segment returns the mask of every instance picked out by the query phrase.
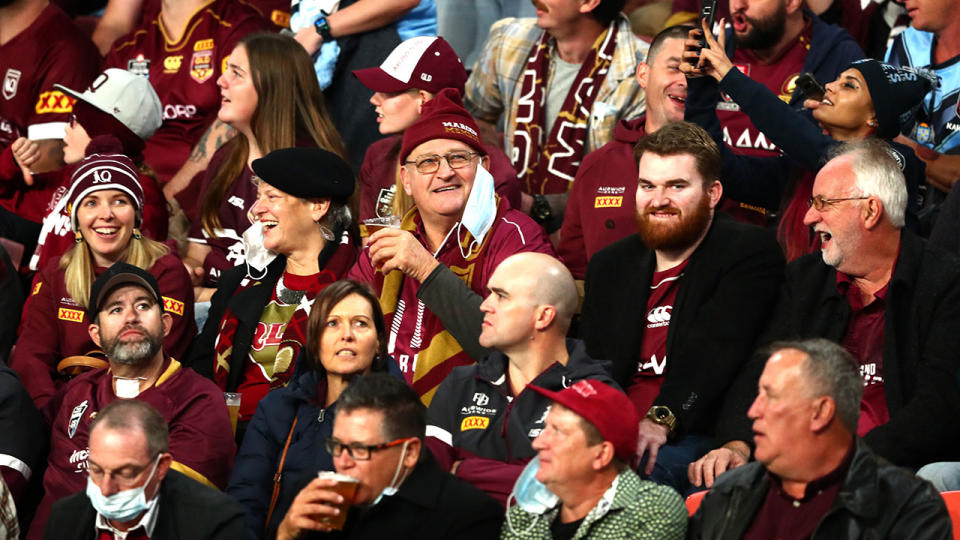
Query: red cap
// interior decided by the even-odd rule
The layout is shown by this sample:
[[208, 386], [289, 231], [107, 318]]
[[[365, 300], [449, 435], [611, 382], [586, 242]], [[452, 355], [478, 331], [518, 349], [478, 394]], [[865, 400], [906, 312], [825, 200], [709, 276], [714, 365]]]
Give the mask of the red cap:
[[432, 99], [422, 105], [420, 118], [412, 125], [406, 129], [403, 135], [400, 156], [402, 160], [406, 160], [409, 156], [413, 149], [424, 142], [437, 139], [450, 139], [462, 141], [480, 153], [486, 154], [479, 138], [479, 128], [475, 120], [463, 106], [459, 92], [449, 88], [443, 90]]
[[409, 39], [398, 45], [380, 66], [352, 71], [362, 84], [374, 92], [393, 93], [405, 91], [412, 88], [424, 90], [435, 94], [446, 88], [455, 88], [462, 94], [468, 76], [460, 59], [446, 41], [439, 37], [422, 36]]
[[636, 455], [639, 433], [639, 420], [633, 404], [624, 393], [597, 380], [581, 380], [559, 392], [554, 392], [532, 385], [530, 388], [574, 412], [596, 427], [605, 440], [612, 443], [617, 457], [629, 463]]

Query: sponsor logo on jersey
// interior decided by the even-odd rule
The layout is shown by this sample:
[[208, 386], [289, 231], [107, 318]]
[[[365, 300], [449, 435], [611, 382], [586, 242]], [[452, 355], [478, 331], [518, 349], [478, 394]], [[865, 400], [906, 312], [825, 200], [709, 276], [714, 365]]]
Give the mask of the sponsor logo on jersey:
[[196, 114], [197, 110], [195, 105], [187, 104], [189, 105], [177, 104], [166, 104], [163, 109], [163, 120], [174, 120], [183, 118], [188, 119], [192, 118]]
[[789, 103], [796, 88], [796, 82], [800, 74], [798, 73], [792, 75], [785, 79], [784, 83], [781, 87], [781, 92], [779, 98], [786, 103]]
[[213, 50], [202, 51], [194, 52], [192, 57], [190, 75], [196, 83], [204, 83], [212, 77], [214, 71], [213, 64]]
[[73, 464], [81, 463], [87, 460], [89, 453], [88, 449], [78, 449], [73, 451], [70, 457], [70, 463]]
[[273, 10], [270, 15], [270, 20], [276, 25], [283, 28], [289, 28], [290, 24], [290, 14], [286, 12], [279, 10]]
[[18, 88], [18, 84], [22, 74], [19, 70], [8, 68], [3, 81], [2, 91], [3, 97], [7, 100], [11, 100], [16, 94]]
[[58, 310], [58, 319], [80, 323], [83, 319], [84, 312], [80, 310], [69, 309], [60, 307]]
[[618, 208], [622, 206], [623, 196], [597, 196], [595, 199], [595, 208]]
[[164, 296], [162, 298], [164, 306], [164, 310], [171, 313], [181, 316], [183, 315], [184, 307], [184, 303], [175, 299]]
[[85, 400], [75, 407], [72, 411], [68, 424], [68, 437], [72, 439], [76, 432], [81, 418], [88, 407], [88, 401]]
[[127, 63], [127, 70], [134, 74], [149, 78], [150, 59], [145, 58], [143, 54], [138, 54], [135, 58], [129, 59]]
[[647, 317], [648, 325], [647, 323], [647, 328], [654, 328], [668, 326], [670, 322], [672, 306], [657, 306], [648, 312]]
[[486, 429], [489, 425], [489, 418], [480, 416], [469, 416], [471, 417], [464, 418], [461, 423], [461, 431], [464, 431], [474, 429]]
[[934, 132], [930, 125], [926, 123], [921, 123], [916, 126], [915, 135], [915, 140], [921, 144], [932, 144], [934, 139]]
[[212, 50], [214, 47], [214, 41], [211, 37], [210, 39], [199, 40], [195, 42], [193, 50], [195, 51]]
[[479, 392], [474, 394], [473, 398], [473, 402], [475, 402], [477, 406], [483, 407], [489, 403], [489, 397], [483, 393]]
[[227, 70], [229, 55], [225, 57], [224, 57], [221, 63], [221, 73], [225, 73]]
[[43, 284], [42, 282], [37, 282], [34, 286], [31, 295], [34, 295], [38, 294]]
[[171, 56], [168, 56], [163, 60], [164, 72], [169, 74], [176, 73], [180, 68], [182, 63], [183, 57], [182, 55], [175, 55]]
[[37, 114], [56, 113], [68, 113], [72, 112], [73, 106], [75, 100], [59, 91], [55, 91], [44, 92], [40, 94], [34, 110]]
[[228, 199], [228, 203], [242, 210], [244, 209], [245, 201], [240, 197], [236, 196], [232, 196]]
[[625, 193], [625, 187], [613, 186], [599, 186], [595, 192], [599, 195], [621, 195]]

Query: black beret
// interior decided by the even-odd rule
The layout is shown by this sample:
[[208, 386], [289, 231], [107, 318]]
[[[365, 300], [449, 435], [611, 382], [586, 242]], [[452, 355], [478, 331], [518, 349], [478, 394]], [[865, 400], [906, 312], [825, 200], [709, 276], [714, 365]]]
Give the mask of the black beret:
[[305, 199], [328, 197], [339, 203], [345, 203], [353, 193], [355, 184], [353, 173], [349, 165], [339, 156], [331, 152], [316, 147], [294, 147], [276, 150], [252, 162], [252, 168], [258, 177], [272, 186], [288, 194]]

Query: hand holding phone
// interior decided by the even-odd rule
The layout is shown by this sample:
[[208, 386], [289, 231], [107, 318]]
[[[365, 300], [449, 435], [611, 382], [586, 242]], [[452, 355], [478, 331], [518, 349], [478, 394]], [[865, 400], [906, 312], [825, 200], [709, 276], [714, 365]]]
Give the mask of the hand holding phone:
[[808, 99], [819, 101], [823, 100], [825, 93], [825, 89], [816, 79], [811, 73], [804, 73], [799, 75], [796, 81], [796, 88], [800, 90], [804, 95]]

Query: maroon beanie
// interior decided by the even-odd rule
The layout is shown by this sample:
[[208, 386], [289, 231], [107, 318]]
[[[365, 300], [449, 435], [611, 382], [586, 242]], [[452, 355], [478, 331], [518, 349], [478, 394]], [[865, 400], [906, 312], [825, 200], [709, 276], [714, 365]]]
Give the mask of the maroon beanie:
[[136, 217], [135, 226], [140, 227], [142, 216], [144, 194], [139, 179], [138, 169], [127, 156], [119, 153], [120, 143], [111, 137], [102, 136], [92, 140], [88, 147], [87, 155], [75, 169], [71, 178], [71, 190], [66, 198], [69, 204], [68, 210], [74, 232], [79, 230], [76, 214], [80, 202], [89, 194], [100, 190], [113, 189], [119, 190], [128, 195], [135, 209]]
[[461, 141], [470, 146], [481, 154], [485, 153], [479, 137], [479, 129], [475, 120], [464, 107], [459, 92], [451, 88], [444, 88], [433, 99], [423, 104], [421, 110], [421, 115], [417, 122], [406, 129], [403, 135], [400, 156], [402, 160], [406, 160], [414, 148], [427, 141], [438, 139], [449, 139]]
[[113, 116], [82, 100], [78, 99], [74, 104], [73, 112], [78, 122], [92, 139], [105, 135], [110, 135], [118, 139], [122, 147], [119, 152], [129, 156], [135, 162], [142, 162], [142, 152], [145, 146], [145, 142], [125, 125]]

